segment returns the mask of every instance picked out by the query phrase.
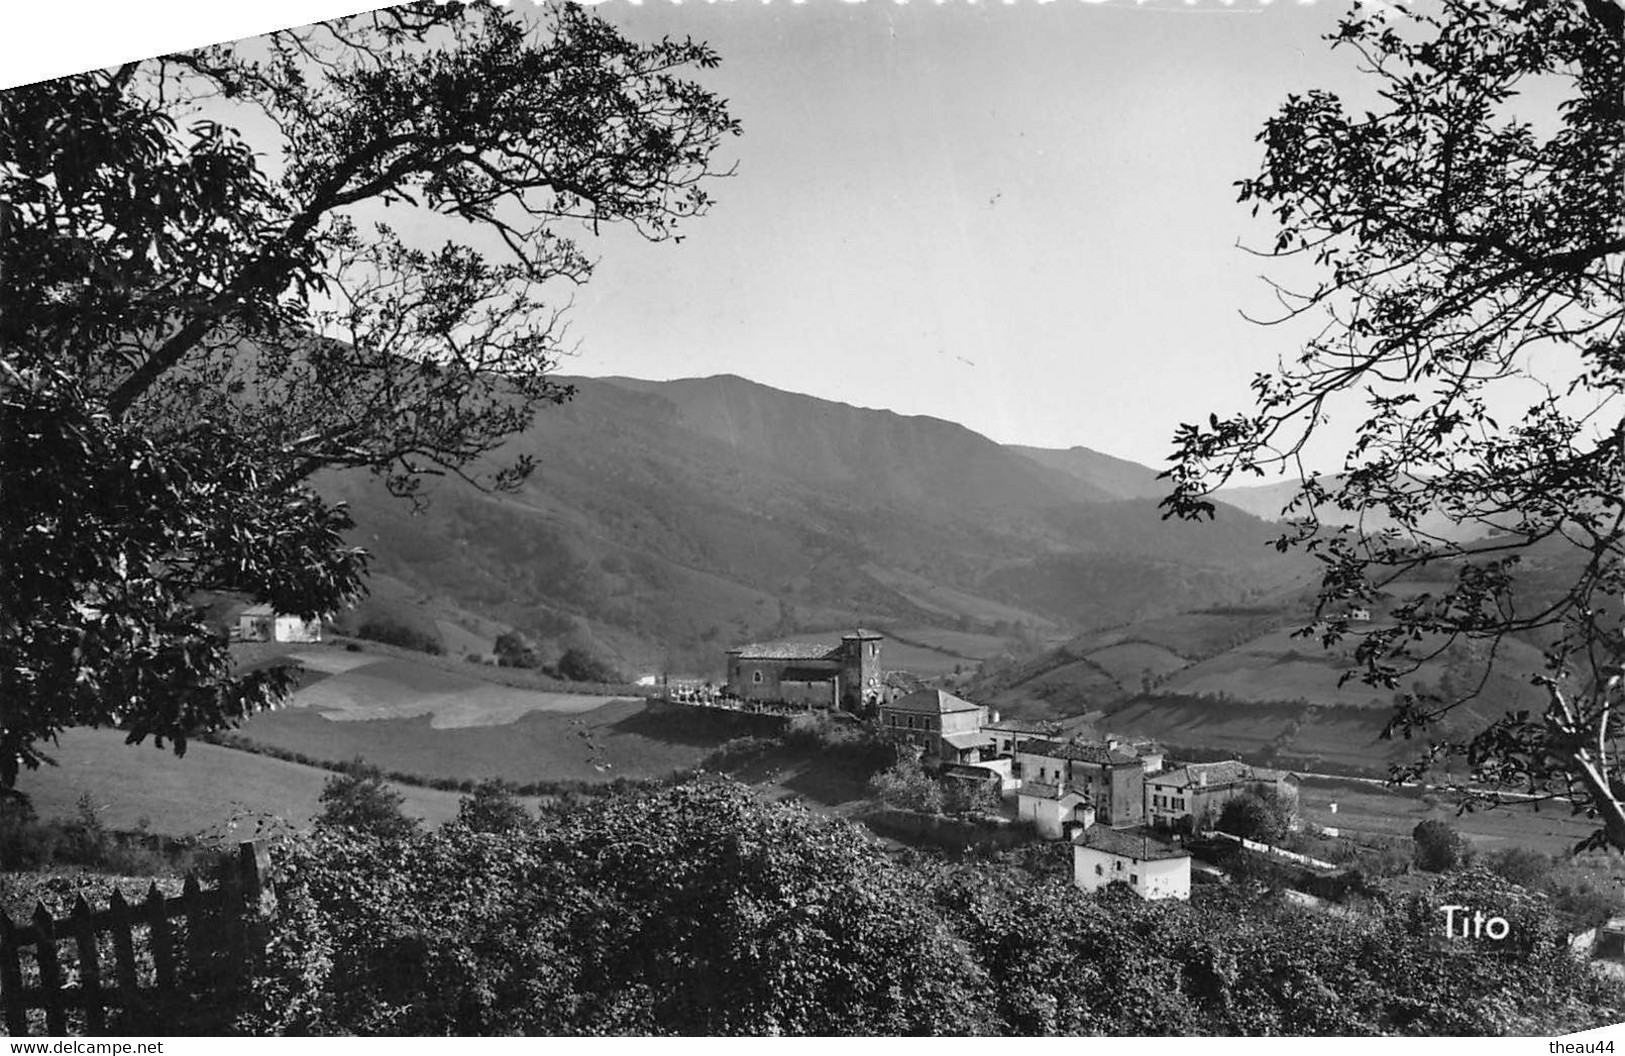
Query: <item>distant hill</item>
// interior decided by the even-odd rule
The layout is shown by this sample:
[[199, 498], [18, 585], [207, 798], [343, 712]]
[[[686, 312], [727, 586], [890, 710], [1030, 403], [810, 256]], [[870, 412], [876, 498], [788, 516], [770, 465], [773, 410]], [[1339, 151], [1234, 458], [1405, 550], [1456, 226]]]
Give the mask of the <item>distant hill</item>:
[[352, 505], [358, 542], [376, 553], [375, 569], [393, 597], [414, 599], [439, 626], [460, 628], [458, 650], [503, 627], [519, 628], [553, 650], [585, 644], [631, 675], [660, 668], [719, 675], [724, 649], [739, 641], [856, 623], [949, 630], [1003, 639], [1037, 631], [1049, 636], [1203, 605], [1235, 603], [1301, 575], [1302, 565], [1268, 551], [1271, 526], [1238, 512], [1210, 526], [1163, 522], [1149, 497], [1125, 499], [1154, 473], [1110, 457], [1006, 447], [950, 421], [854, 407], [786, 392], [727, 375], [665, 382], [575, 378], [576, 398], [540, 412], [534, 426], [500, 453], [535, 455], [539, 470], [516, 493], [486, 495], [459, 481], [432, 480], [423, 511], [385, 494], [377, 479], [362, 473], [324, 475], [317, 486]]
[[[990, 663], [965, 691], [1011, 715], [1055, 719], [1090, 712], [1104, 713], [1096, 724], [1111, 731], [1149, 736], [1185, 752], [1224, 752], [1274, 760], [1295, 768], [1384, 773], [1388, 762], [1413, 757], [1421, 748], [1418, 742], [1384, 741], [1379, 736], [1392, 711], [1394, 691], [1371, 687], [1356, 678], [1340, 686], [1339, 678], [1353, 666], [1353, 637], [1331, 649], [1292, 633], [1311, 622], [1313, 591], [1293, 588], [1266, 596], [1249, 605], [1209, 607], [1082, 634], [1059, 646], [1016, 661]], [[1527, 679], [1542, 663], [1538, 648], [1521, 639], [1503, 640], [1487, 673], [1488, 653], [1461, 645], [1428, 662], [1403, 682], [1402, 689], [1483, 686], [1477, 698], [1461, 708], [1452, 721], [1474, 727], [1515, 709], [1539, 707], [1540, 693]], [[1385, 616], [1377, 609], [1369, 626], [1380, 626]]]
[[1009, 445], [1010, 449], [1048, 468], [1065, 474], [1094, 492], [1096, 498], [1105, 501], [1117, 499], [1159, 499], [1169, 492], [1169, 484], [1157, 479], [1158, 471], [1144, 465], [1078, 446], [1067, 449], [1054, 449]]
[[[1225, 487], [1217, 490], [1213, 498], [1267, 521], [1283, 520], [1285, 510], [1299, 492], [1302, 484], [1294, 478], [1267, 484]], [[1316, 514], [1324, 526], [1350, 526], [1370, 534], [1398, 525], [1396, 521], [1379, 511], [1360, 513], [1342, 510], [1330, 504], [1317, 509]], [[1463, 542], [1479, 539], [1487, 533], [1481, 525], [1455, 523], [1442, 513], [1430, 513], [1422, 518], [1419, 526], [1424, 533], [1441, 539]], [[1324, 482], [1328, 490], [1335, 489], [1339, 478], [1329, 478]], [[1289, 516], [1296, 518], [1303, 514], [1295, 509]]]

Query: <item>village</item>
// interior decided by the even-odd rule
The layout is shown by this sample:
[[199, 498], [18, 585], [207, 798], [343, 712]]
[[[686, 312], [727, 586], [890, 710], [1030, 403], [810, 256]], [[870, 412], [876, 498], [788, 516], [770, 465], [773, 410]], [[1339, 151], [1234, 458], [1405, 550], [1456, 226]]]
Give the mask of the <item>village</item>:
[[[883, 666], [883, 634], [859, 627], [832, 642], [813, 640], [746, 644], [727, 651], [726, 684], [718, 686], [688, 680], [666, 681], [660, 688], [665, 699], [683, 703], [792, 711], [822, 709], [871, 723], [887, 739], [912, 747], [922, 766], [940, 781], [978, 784], [995, 793], [1012, 820], [1030, 823], [1040, 837], [1072, 844], [1074, 885], [1089, 892], [1119, 881], [1146, 900], [1190, 898], [1194, 858], [1186, 842], [1192, 836], [1212, 834], [1226, 803], [1245, 794], [1264, 795], [1295, 802], [1298, 776], [1231, 760], [1171, 765], [1165, 751], [1149, 740], [1085, 734], [1063, 736], [1061, 723], [1001, 717], [997, 711]], [[1312, 867], [1332, 868], [1331, 864], [1245, 840], [1249, 848]], [[1213, 869], [1195, 866], [1195, 873], [1213, 875]]]

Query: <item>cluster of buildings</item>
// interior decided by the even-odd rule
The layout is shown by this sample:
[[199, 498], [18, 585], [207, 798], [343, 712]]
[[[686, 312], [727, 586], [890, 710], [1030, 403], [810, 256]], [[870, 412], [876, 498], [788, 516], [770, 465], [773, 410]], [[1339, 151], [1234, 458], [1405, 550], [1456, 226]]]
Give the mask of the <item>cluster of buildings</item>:
[[728, 654], [728, 693], [745, 700], [843, 708], [872, 717], [886, 737], [916, 746], [945, 779], [994, 782], [1005, 799], [1014, 799], [1018, 817], [1032, 821], [1044, 838], [1070, 840], [1074, 850], [1074, 882], [1089, 891], [1120, 881], [1148, 899], [1189, 897], [1191, 858], [1180, 842], [1184, 835], [1211, 827], [1228, 800], [1250, 792], [1286, 793], [1296, 777], [1231, 760], [1169, 768], [1163, 750], [1146, 740], [1062, 738], [1059, 724], [1001, 718], [997, 712], [936, 687], [897, 692], [880, 671], [882, 635], [861, 629], [841, 637], [839, 644], [803, 643], [742, 646]]

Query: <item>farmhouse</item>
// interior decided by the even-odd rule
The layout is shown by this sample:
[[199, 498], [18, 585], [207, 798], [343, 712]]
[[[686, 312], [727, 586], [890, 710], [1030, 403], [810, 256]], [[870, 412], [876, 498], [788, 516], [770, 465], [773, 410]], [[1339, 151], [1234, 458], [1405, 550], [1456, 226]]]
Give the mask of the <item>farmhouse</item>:
[[277, 613], [267, 604], [255, 604], [239, 613], [235, 637], [245, 641], [308, 642], [321, 642], [321, 620], [306, 620], [293, 615]]
[[982, 726], [983, 730], [995, 736], [995, 750], [998, 755], [1014, 758], [1017, 742], [1030, 739], [1053, 739], [1059, 734], [1062, 728], [1060, 723], [1012, 718], [1001, 719], [996, 716]]
[[1098, 821], [1104, 825], [1116, 827], [1140, 824], [1144, 819], [1144, 800], [1145, 766], [1141, 759], [1122, 750], [1118, 742], [1092, 743], [1065, 742], [1043, 739], [1021, 741], [1016, 747], [1016, 767], [1024, 783], [1055, 784], [1085, 793], [1092, 801]]
[[1144, 899], [1153, 900], [1170, 898], [1188, 900], [1190, 893], [1191, 857], [1188, 851], [1143, 834], [1133, 835], [1109, 828], [1095, 826], [1083, 830], [1073, 838], [1075, 887], [1092, 892], [1118, 881], [1124, 882]]
[[860, 628], [841, 636], [838, 642], [806, 641], [748, 644], [728, 651], [727, 686], [731, 696], [748, 701], [794, 704], [812, 707], [844, 707], [854, 712], [873, 707], [886, 697], [880, 664], [882, 635]]
[[991, 755], [995, 740], [994, 735], [983, 732], [982, 727], [987, 718], [987, 708], [941, 690], [925, 689], [882, 703], [879, 709], [879, 725], [884, 734], [896, 740], [918, 744], [945, 762], [967, 763], [980, 761], [984, 753]]
[[1095, 821], [1095, 810], [1088, 797], [1082, 793], [1058, 785], [1030, 782], [1023, 785], [1017, 794], [1018, 818], [1033, 821], [1041, 837], [1057, 840], [1064, 837], [1068, 826], [1091, 827]]
[[1278, 794], [1291, 794], [1297, 783], [1297, 778], [1284, 772], [1254, 767], [1236, 760], [1195, 764], [1147, 778], [1144, 787], [1144, 817], [1154, 827], [1189, 830], [1209, 824], [1219, 815], [1227, 801], [1248, 792], [1274, 791]]

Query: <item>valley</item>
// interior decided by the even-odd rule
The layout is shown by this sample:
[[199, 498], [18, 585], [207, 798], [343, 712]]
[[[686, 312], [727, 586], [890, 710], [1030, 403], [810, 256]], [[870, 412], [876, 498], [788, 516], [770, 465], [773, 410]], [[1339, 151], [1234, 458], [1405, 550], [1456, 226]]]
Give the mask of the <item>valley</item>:
[[[626, 781], [657, 781], [713, 763], [728, 742], [774, 728], [747, 715], [659, 703], [649, 685], [580, 685], [528, 668], [494, 666], [497, 638], [518, 634], [545, 667], [573, 648], [598, 658], [625, 683], [668, 676], [721, 683], [726, 650], [742, 642], [792, 639], [864, 624], [886, 635], [885, 666], [1022, 719], [1061, 721], [1067, 733], [1107, 732], [1153, 739], [1184, 759], [1236, 758], [1305, 772], [1380, 776], [1415, 752], [1413, 743], [1381, 739], [1394, 693], [1339, 678], [1352, 661], [1349, 645], [1329, 649], [1293, 633], [1312, 619], [1313, 570], [1269, 546], [1279, 526], [1224, 505], [1209, 525], [1162, 521], [1155, 470], [1083, 448], [1053, 451], [1000, 445], [952, 423], [834, 404], [727, 376], [671, 382], [575, 378], [576, 398], [544, 414], [503, 455], [534, 454], [541, 467], [517, 492], [496, 493], [436, 480], [417, 503], [391, 498], [366, 475], [326, 475], [323, 492], [352, 504], [354, 540], [375, 554], [370, 598], [334, 625], [351, 636], [371, 621], [403, 628], [440, 655], [348, 637], [321, 643], [244, 643], [234, 648], [242, 665], [289, 662], [300, 667], [299, 688], [285, 707], [253, 717], [220, 744], [194, 744], [184, 760], [142, 748], [119, 751], [116, 733], [70, 730], [57, 749], [64, 766], [25, 776], [22, 787], [46, 810], [67, 810], [87, 792], [124, 825], [144, 816], [167, 832], [197, 832], [249, 802], [296, 825], [308, 821], [329, 768], [358, 758], [406, 779], [407, 811], [430, 820], [454, 814], [458, 787], [490, 778], [548, 793]], [[1459, 718], [1476, 723], [1539, 700], [1518, 676], [1540, 662], [1533, 645], [1509, 641], [1491, 672], [1459, 649], [1422, 665], [1408, 686], [1484, 680], [1484, 691]], [[831, 808], [862, 794], [863, 775], [843, 777], [810, 755], [778, 752], [740, 760], [739, 778]], [[1367, 813], [1405, 823], [1416, 803], [1365, 790]], [[1574, 834], [1541, 822], [1531, 838], [1553, 846]], [[1484, 839], [1505, 839], [1505, 822], [1466, 820]], [[160, 759], [148, 788], [133, 761]]]

